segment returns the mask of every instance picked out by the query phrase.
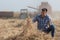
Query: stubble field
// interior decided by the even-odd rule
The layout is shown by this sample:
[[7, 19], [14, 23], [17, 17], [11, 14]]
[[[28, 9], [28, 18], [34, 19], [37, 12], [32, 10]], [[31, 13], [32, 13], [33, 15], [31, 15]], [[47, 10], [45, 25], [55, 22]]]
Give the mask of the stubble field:
[[[47, 34], [38, 30], [36, 26], [37, 26], [35, 22], [35, 24], [32, 23], [31, 19], [27, 20], [29, 19], [24, 20], [16, 19], [0, 19], [0, 40], [52, 40], [51, 36], [49, 35], [51, 34]], [[55, 29], [56, 27], [55, 36], [55, 40], [59, 40], [60, 38], [60, 24], [59, 20], [55, 20], [53, 21], [55, 26], [56, 26]]]

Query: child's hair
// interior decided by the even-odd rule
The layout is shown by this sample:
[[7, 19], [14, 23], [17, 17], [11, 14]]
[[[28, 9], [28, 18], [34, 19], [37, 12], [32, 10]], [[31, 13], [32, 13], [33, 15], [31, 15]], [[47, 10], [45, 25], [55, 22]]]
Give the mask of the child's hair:
[[42, 8], [42, 11], [47, 11], [45, 12], [49, 11], [45, 8]]

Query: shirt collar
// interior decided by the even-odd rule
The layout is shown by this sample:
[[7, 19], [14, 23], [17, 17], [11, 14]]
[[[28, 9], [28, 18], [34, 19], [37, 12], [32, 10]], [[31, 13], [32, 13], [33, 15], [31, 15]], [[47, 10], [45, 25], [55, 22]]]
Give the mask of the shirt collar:
[[[46, 14], [44, 18], [48, 15]], [[42, 18], [42, 15], [39, 16]]]

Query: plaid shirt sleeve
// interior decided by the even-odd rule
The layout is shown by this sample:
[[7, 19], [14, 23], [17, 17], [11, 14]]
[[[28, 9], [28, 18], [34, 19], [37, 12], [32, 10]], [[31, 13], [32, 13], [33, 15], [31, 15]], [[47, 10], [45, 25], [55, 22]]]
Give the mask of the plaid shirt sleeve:
[[49, 19], [49, 25], [53, 25], [53, 23], [50, 17]]
[[35, 22], [37, 21], [37, 16], [35, 16], [32, 21]]

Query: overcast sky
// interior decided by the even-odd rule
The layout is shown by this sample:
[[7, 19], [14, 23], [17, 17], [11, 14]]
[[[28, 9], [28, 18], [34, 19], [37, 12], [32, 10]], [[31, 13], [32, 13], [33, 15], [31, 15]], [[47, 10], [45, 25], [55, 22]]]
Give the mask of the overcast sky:
[[[26, 6], [32, 6], [37, 8], [43, 0], [0, 0], [0, 11], [6, 11], [4, 10], [9, 11], [20, 11], [20, 9], [23, 9], [28, 7]], [[59, 11], [60, 9], [60, 1], [58, 0], [48, 0], [49, 3], [52, 7], [54, 11]], [[30, 9], [30, 10], [31, 10], [32, 9]], [[28, 8], [28, 9], [29, 9], [29, 8]]]

